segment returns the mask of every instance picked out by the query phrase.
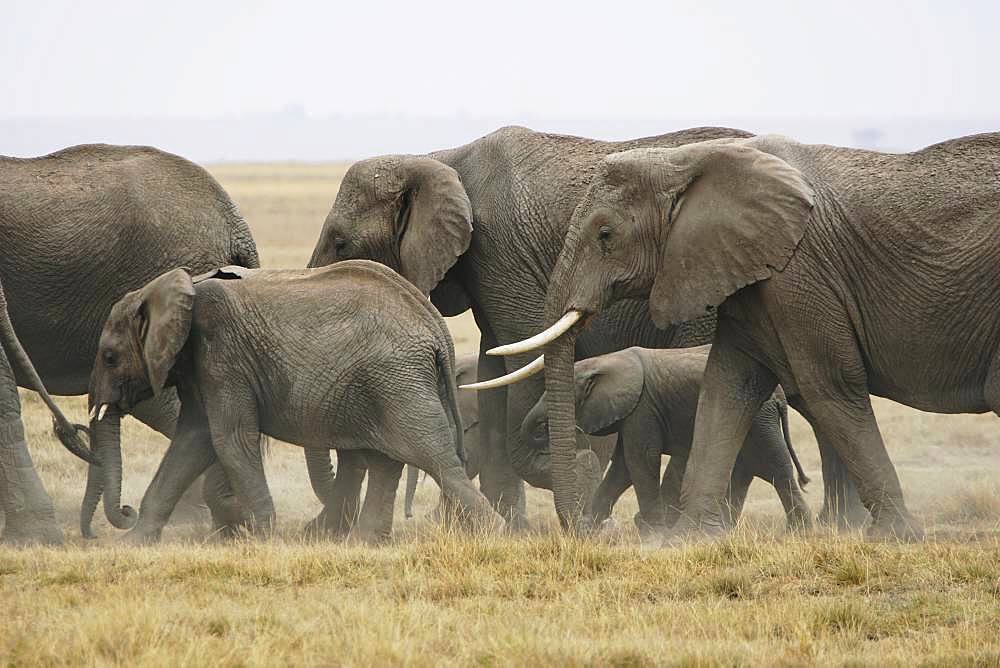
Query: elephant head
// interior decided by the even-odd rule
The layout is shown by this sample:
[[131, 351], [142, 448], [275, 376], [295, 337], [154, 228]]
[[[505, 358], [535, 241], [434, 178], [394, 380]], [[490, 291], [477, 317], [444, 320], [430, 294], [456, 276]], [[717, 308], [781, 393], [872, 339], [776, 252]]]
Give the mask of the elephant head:
[[[641, 361], [633, 348], [622, 351], [580, 361], [575, 364], [575, 413], [577, 426], [589, 435], [606, 436], [619, 431], [623, 421], [631, 415], [637, 406], [644, 387], [644, 375]], [[535, 448], [548, 448], [548, 420], [546, 408], [546, 395], [543, 394], [526, 416], [522, 424], [522, 437]]]
[[81, 528], [85, 536], [91, 536], [90, 521], [103, 489], [105, 513], [111, 523], [118, 528], [130, 528], [135, 522], [135, 511], [128, 506], [120, 506], [122, 475], [119, 421], [138, 403], [160, 393], [167, 386], [169, 373], [186, 341], [190, 330], [195, 293], [191, 278], [186, 270], [178, 268], [159, 276], [140, 289], [127, 294], [114, 305], [102, 332], [90, 383], [89, 402], [101, 468], [91, 467], [81, 513]]
[[576, 335], [588, 319], [621, 298], [648, 298], [651, 317], [661, 327], [690, 320], [721, 304], [732, 293], [784, 269], [802, 237], [813, 205], [813, 193], [802, 174], [782, 159], [757, 148], [767, 145], [768, 138], [710, 140], [674, 148], [643, 148], [610, 155], [603, 162], [598, 176], [575, 210], [565, 242], [550, 282], [546, 305], [547, 330], [527, 340], [490, 351], [495, 354], [521, 353], [544, 346], [550, 441], [555, 486], [557, 512], [573, 512], [572, 460], [576, 444], [574, 436], [573, 362]]
[[469, 300], [458, 283], [446, 278], [449, 270], [469, 247], [472, 231], [472, 208], [465, 190], [454, 169], [435, 159], [418, 156], [384, 156], [355, 163], [344, 177], [334, 205], [327, 218], [309, 264], [315, 268], [346, 259], [368, 259], [385, 264], [406, 278], [431, 299], [443, 315], [456, 315], [469, 308]]

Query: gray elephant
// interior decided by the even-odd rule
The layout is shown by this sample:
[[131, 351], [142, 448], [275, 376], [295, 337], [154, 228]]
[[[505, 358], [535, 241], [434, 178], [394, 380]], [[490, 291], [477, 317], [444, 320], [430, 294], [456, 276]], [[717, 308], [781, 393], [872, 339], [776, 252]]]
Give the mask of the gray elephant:
[[[22, 159], [0, 157], [0, 237], [4, 245], [0, 258], [0, 278], [8, 291], [10, 315], [44, 383], [57, 395], [86, 395], [101, 329], [114, 303], [127, 293], [168, 270], [181, 265], [199, 273], [224, 265], [260, 266], [249, 228], [224, 190], [205, 170], [182, 158], [145, 146], [81, 145], [38, 158]], [[105, 465], [91, 470], [81, 514], [81, 527], [85, 535], [91, 535], [89, 523], [103, 490], [106, 516], [113, 525], [126, 529], [135, 519], [129, 508], [122, 508], [120, 496], [121, 461], [118, 412], [111, 408], [103, 421], [92, 423], [94, 453]], [[179, 407], [174, 391], [131, 407], [133, 416], [167, 436], [172, 436]], [[216, 475], [205, 491], [225, 486], [225, 481]], [[216, 496], [208, 492], [206, 496], [214, 513], [218, 510]], [[17, 380], [22, 386], [31, 387], [29, 379], [17, 371]]]
[[[545, 295], [574, 210], [605, 155], [639, 147], [671, 147], [714, 138], [749, 136], [746, 132], [724, 128], [696, 128], [627, 142], [605, 142], [509, 127], [457, 148], [422, 155], [396, 155], [377, 157], [356, 163], [347, 172], [311, 258], [310, 266], [322, 266], [342, 259], [361, 258], [383, 262], [411, 280], [446, 316], [472, 309], [481, 334], [479, 380], [494, 378], [530, 362], [528, 355], [505, 360], [482, 354], [493, 346], [525, 338], [543, 327]], [[518, 526], [523, 525], [523, 479], [537, 487], [553, 489], [551, 450], [534, 448], [520, 439], [520, 423], [545, 389], [539, 378], [518, 385], [479, 392], [483, 457], [479, 484], [488, 498]], [[701, 315], [689, 322], [660, 329], [652, 322], [645, 299], [621, 301], [595, 318], [576, 340], [577, 360], [637, 345], [652, 348], [685, 347], [710, 343], [715, 328], [715, 314]], [[855, 495], [833, 451], [822, 447], [825, 480], [833, 514], [843, 513]], [[569, 481], [579, 477], [593, 484], [600, 480], [600, 463], [584, 448], [556, 466], [562, 486], [555, 497], [570, 498]]]
[[[465, 452], [465, 470], [470, 480], [478, 477], [480, 468], [479, 413], [478, 400], [474, 394], [466, 392], [459, 394], [459, 404], [464, 431], [463, 444]], [[456, 358], [455, 372], [457, 385], [475, 382], [477, 378], [478, 354], [466, 354]], [[407, 466], [407, 474], [404, 501], [404, 513], [406, 518], [413, 517], [412, 506], [421, 470], [414, 466]]]
[[415, 464], [435, 477], [447, 497], [472, 519], [492, 526], [500, 518], [467, 478], [462, 460], [462, 429], [454, 377], [454, 347], [444, 321], [420, 292], [392, 271], [377, 263], [357, 261], [319, 270], [248, 270], [227, 267], [194, 280], [181, 268], [167, 273], [117, 302], [104, 328], [92, 377], [90, 401], [101, 414], [108, 405], [122, 412], [175, 384], [182, 404], [177, 432], [142, 502], [136, 524], [126, 538], [131, 542], [156, 541], [182, 491], [218, 458], [241, 506], [249, 511], [248, 529], [253, 532], [273, 525], [274, 508], [261, 461], [260, 440], [264, 434], [311, 449], [363, 450], [373, 476], [359, 520], [362, 535], [376, 541], [391, 532], [393, 503], [404, 463]]
[[703, 142], [673, 149], [641, 149], [608, 156], [576, 210], [548, 294], [547, 323], [560, 323], [537, 340], [545, 343], [546, 382], [553, 452], [572, 457], [574, 447], [574, 340], [582, 322], [619, 300], [647, 296], [655, 323], [666, 328], [718, 306], [719, 320], [699, 402], [690, 459], [691, 473], [683, 480], [680, 530], [722, 531], [721, 504], [736, 455], [758, 407], [780, 382], [791, 403], [842, 456], [873, 519], [868, 535], [918, 538], [922, 532], [909, 513], [872, 410], [871, 393], [929, 412], [1000, 412], [1000, 179], [1000, 134], [983, 134], [942, 142], [913, 153], [891, 154], [800, 143], [778, 136]]
[[15, 332], [8, 312], [5, 292], [0, 284], [0, 415], [0, 504], [5, 520], [2, 542], [13, 544], [35, 543], [58, 544], [63, 543], [63, 535], [56, 523], [52, 501], [35, 469], [26, 443], [19, 396], [15, 379], [15, 369], [29, 388], [37, 391], [53, 416], [57, 435], [62, 443], [69, 451], [88, 462], [96, 461], [77, 434], [85, 428], [70, 423], [52, 400]]
[[[575, 364], [577, 426], [590, 434], [618, 434], [617, 447], [609, 468], [593, 501], [593, 522], [597, 526], [610, 517], [614, 504], [627, 489], [634, 485], [640, 510], [635, 519], [642, 535], [656, 535], [675, 523], [679, 514], [681, 485], [689, 454], [701, 381], [708, 360], [710, 345], [686, 349], [647, 349], [635, 347], [581, 361]], [[798, 485], [808, 483], [789, 438], [786, 398], [779, 387], [753, 418], [752, 425], [735, 464], [727, 494], [730, 523], [739, 517], [752, 478], [757, 477], [773, 485], [782, 503], [790, 529], [809, 528], [812, 523], [809, 509]], [[528, 414], [522, 427], [526, 439], [541, 443], [549, 438], [545, 394]], [[661, 455], [671, 456], [660, 483]]]

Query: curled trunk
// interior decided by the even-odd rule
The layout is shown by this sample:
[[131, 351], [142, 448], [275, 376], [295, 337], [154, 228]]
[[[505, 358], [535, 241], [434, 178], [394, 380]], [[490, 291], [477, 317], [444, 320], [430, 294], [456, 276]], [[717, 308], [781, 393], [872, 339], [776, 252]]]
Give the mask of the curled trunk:
[[122, 470], [122, 462], [120, 442], [120, 415], [116, 408], [111, 408], [104, 419], [93, 421], [91, 428], [96, 444], [95, 453], [99, 459], [102, 482], [91, 484], [94, 470], [88, 476], [87, 492], [81, 508], [81, 526], [83, 526], [83, 516], [89, 506], [96, 507], [97, 497], [103, 492], [105, 516], [114, 527], [121, 529], [130, 529], [136, 522], [136, 512], [131, 506], [121, 506]]

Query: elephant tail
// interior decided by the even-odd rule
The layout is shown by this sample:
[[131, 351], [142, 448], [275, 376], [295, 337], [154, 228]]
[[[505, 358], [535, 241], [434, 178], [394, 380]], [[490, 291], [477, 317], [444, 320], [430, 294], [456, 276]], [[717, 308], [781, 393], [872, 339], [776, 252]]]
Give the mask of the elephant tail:
[[805, 487], [810, 482], [810, 478], [806, 475], [794, 449], [791, 441], [788, 417], [788, 407], [786, 402], [779, 402], [779, 408], [782, 430], [785, 443], [798, 475], [798, 480], [801, 487]]
[[438, 381], [439, 395], [449, 417], [450, 424], [455, 434], [455, 441], [456, 451], [461, 462], [465, 467], [467, 460], [463, 442], [464, 432], [462, 418], [459, 406], [453, 354], [449, 348], [436, 350], [436, 363], [438, 375]]

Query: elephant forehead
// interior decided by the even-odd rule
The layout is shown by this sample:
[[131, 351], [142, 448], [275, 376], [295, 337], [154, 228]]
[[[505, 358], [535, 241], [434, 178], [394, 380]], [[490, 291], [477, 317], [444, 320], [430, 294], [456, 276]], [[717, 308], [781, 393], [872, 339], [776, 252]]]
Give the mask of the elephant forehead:
[[393, 156], [388, 156], [363, 161], [354, 164], [344, 178], [341, 188], [346, 193], [352, 195], [352, 199], [357, 203], [366, 199], [381, 200], [396, 196], [403, 190], [404, 186], [400, 173], [401, 158]]

